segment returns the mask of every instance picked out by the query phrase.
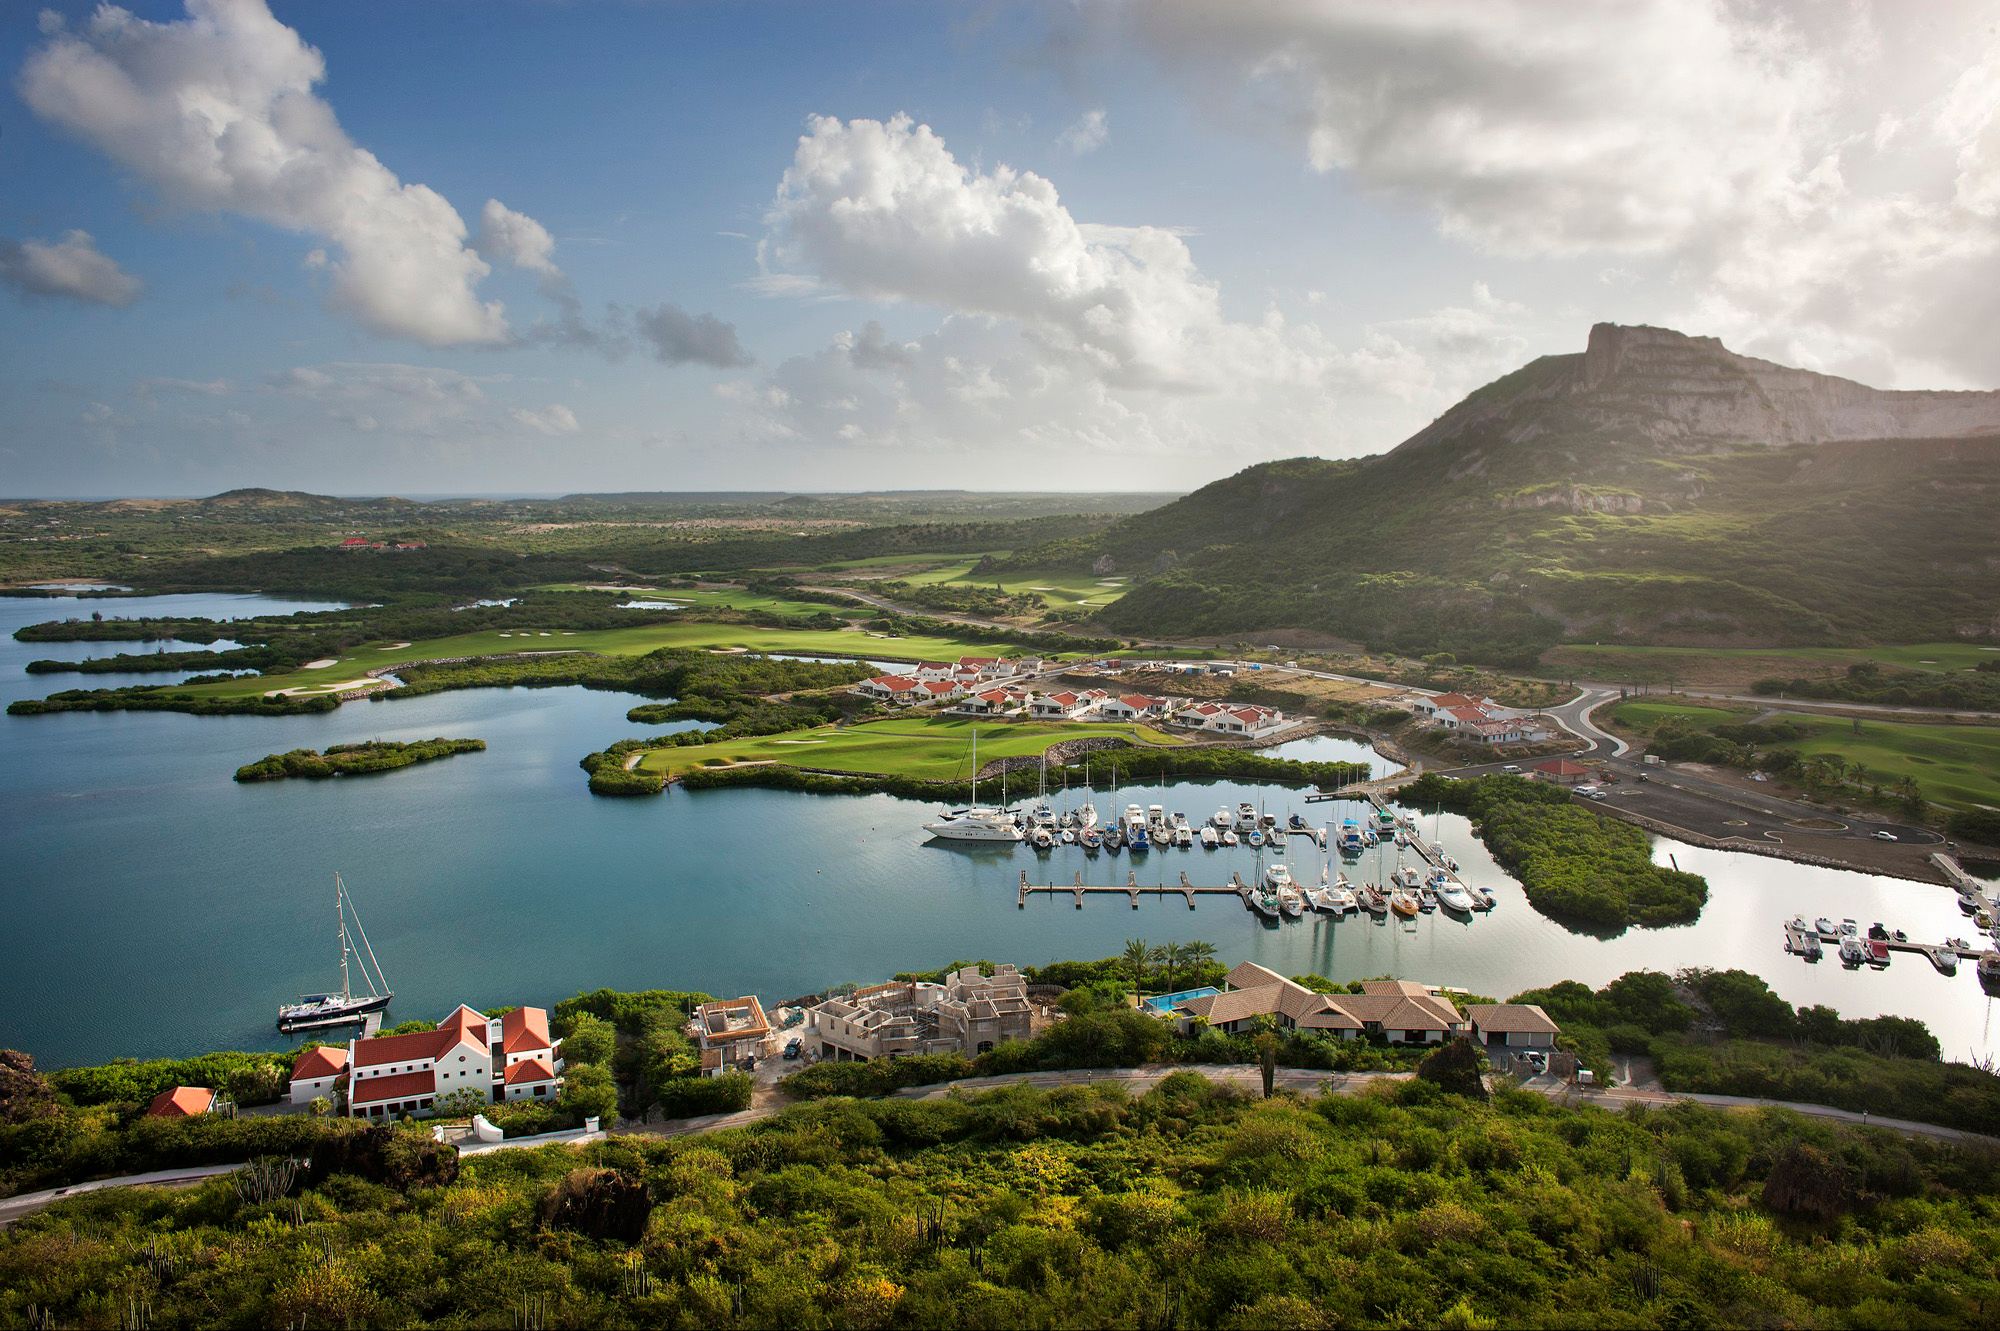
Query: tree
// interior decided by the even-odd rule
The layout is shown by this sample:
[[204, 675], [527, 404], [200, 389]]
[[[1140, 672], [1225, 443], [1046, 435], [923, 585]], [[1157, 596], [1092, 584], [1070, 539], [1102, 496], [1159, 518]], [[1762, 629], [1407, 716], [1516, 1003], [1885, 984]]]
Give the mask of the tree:
[[562, 1056], [569, 1065], [590, 1064], [609, 1064], [616, 1049], [616, 1032], [610, 1023], [588, 1012], [576, 1012], [569, 1017], [566, 1030], [562, 1033]]
[[442, 1118], [468, 1118], [483, 1111], [490, 1102], [487, 1095], [470, 1087], [462, 1087], [439, 1097], [433, 1104], [433, 1115]]
[[1123, 963], [1129, 968], [1132, 979], [1135, 1005], [1141, 998], [1149, 966], [1157, 952], [1142, 939], [1127, 940], [1122, 956]]
[[1195, 940], [1184, 945], [1184, 963], [1190, 971], [1200, 971], [1215, 962], [1217, 950], [1214, 945], [1202, 940]]
[[324, 1119], [332, 1113], [334, 1107], [332, 1102], [327, 1096], [317, 1096], [308, 1104], [308, 1112], [314, 1119]]
[[1163, 946], [1160, 950], [1165, 972], [1165, 982], [1168, 990], [1178, 989], [1178, 977], [1186, 962], [1186, 947], [1178, 943], [1170, 943]]
[[1420, 1079], [1435, 1083], [1447, 1092], [1481, 1100], [1488, 1098], [1483, 1078], [1488, 1066], [1486, 1056], [1466, 1037], [1460, 1036], [1450, 1041], [1425, 1057], [1418, 1067], [1416, 1075]]
[[1278, 1041], [1274, 1032], [1268, 1029], [1258, 1031], [1253, 1042], [1259, 1056], [1259, 1064], [1264, 1098], [1269, 1099], [1274, 1095]]
[[565, 1070], [564, 1085], [557, 1101], [557, 1108], [581, 1122], [586, 1119], [615, 1120], [619, 1107], [618, 1093], [608, 1068], [600, 1064], [569, 1065]]

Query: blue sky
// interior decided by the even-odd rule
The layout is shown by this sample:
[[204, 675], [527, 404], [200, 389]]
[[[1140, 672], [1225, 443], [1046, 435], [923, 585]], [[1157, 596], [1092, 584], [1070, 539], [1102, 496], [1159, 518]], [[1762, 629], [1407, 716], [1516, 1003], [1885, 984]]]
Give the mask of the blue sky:
[[459, 3], [331, 5], [199, 0], [102, 10], [72, 3], [0, 14], [0, 283], [0, 493], [181, 495], [255, 484], [355, 493], [862, 487], [1157, 489], [1196, 485], [1263, 458], [1385, 450], [1474, 387], [1538, 354], [1579, 350], [1592, 321], [1662, 322], [1760, 354], [1892, 386], [1995, 387], [2000, 357], [1985, 334], [2000, 281], [2000, 45], [1993, 6], [1799, 5], [1783, 15], [1718, 0], [1653, 0], [1583, 13], [1560, 29], [1515, 3], [1159, 3], [1024, 6]]

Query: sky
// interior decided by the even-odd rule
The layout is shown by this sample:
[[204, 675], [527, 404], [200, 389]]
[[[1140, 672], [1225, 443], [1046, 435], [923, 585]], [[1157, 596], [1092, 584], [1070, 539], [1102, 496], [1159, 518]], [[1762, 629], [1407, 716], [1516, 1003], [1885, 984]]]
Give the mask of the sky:
[[1168, 0], [992, 5], [429, 0], [422, 4], [178, 0], [161, 4], [4, 6], [0, 26], [0, 495], [189, 495], [253, 485], [347, 494], [536, 493], [615, 489], [1185, 490], [1273, 457], [1362, 455], [1389, 449], [1472, 390], [1539, 355], [1580, 351], [1593, 322], [1652, 323], [1720, 337], [1733, 349], [1893, 388], [2000, 388], [2000, 0], [1648, 0], [1557, 8], [1527, 0]]

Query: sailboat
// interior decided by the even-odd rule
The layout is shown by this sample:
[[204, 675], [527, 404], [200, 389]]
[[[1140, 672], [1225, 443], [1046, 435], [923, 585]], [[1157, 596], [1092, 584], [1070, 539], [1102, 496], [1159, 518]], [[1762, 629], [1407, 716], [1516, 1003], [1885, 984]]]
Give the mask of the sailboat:
[[[340, 951], [341, 986], [338, 993], [304, 995], [296, 1002], [278, 1007], [276, 1026], [282, 1033], [359, 1023], [363, 1015], [385, 1009], [393, 997], [370, 946], [358, 915], [345, 895], [343, 882], [335, 873], [337, 928]], [[368, 992], [355, 994], [350, 977], [351, 957]], [[351, 937], [348, 922], [351, 915], [355, 927]], [[353, 943], [354, 935], [361, 941], [358, 950]]]
[[944, 812], [936, 821], [924, 824], [924, 829], [935, 838], [947, 840], [1020, 842], [1025, 835], [1012, 813], [1001, 807], [982, 807], [977, 805], [977, 731], [974, 727], [971, 737], [972, 771], [971, 783], [973, 803], [968, 807]]

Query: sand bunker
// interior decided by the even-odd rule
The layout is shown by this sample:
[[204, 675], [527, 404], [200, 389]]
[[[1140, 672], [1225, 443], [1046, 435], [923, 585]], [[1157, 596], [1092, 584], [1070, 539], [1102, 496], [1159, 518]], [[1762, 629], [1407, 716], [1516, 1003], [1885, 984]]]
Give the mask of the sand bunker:
[[311, 670], [328, 668], [338, 664], [338, 658], [323, 658], [305, 663], [301, 668]]
[[396, 650], [408, 648], [412, 645], [409, 641], [391, 643], [379, 650]]

